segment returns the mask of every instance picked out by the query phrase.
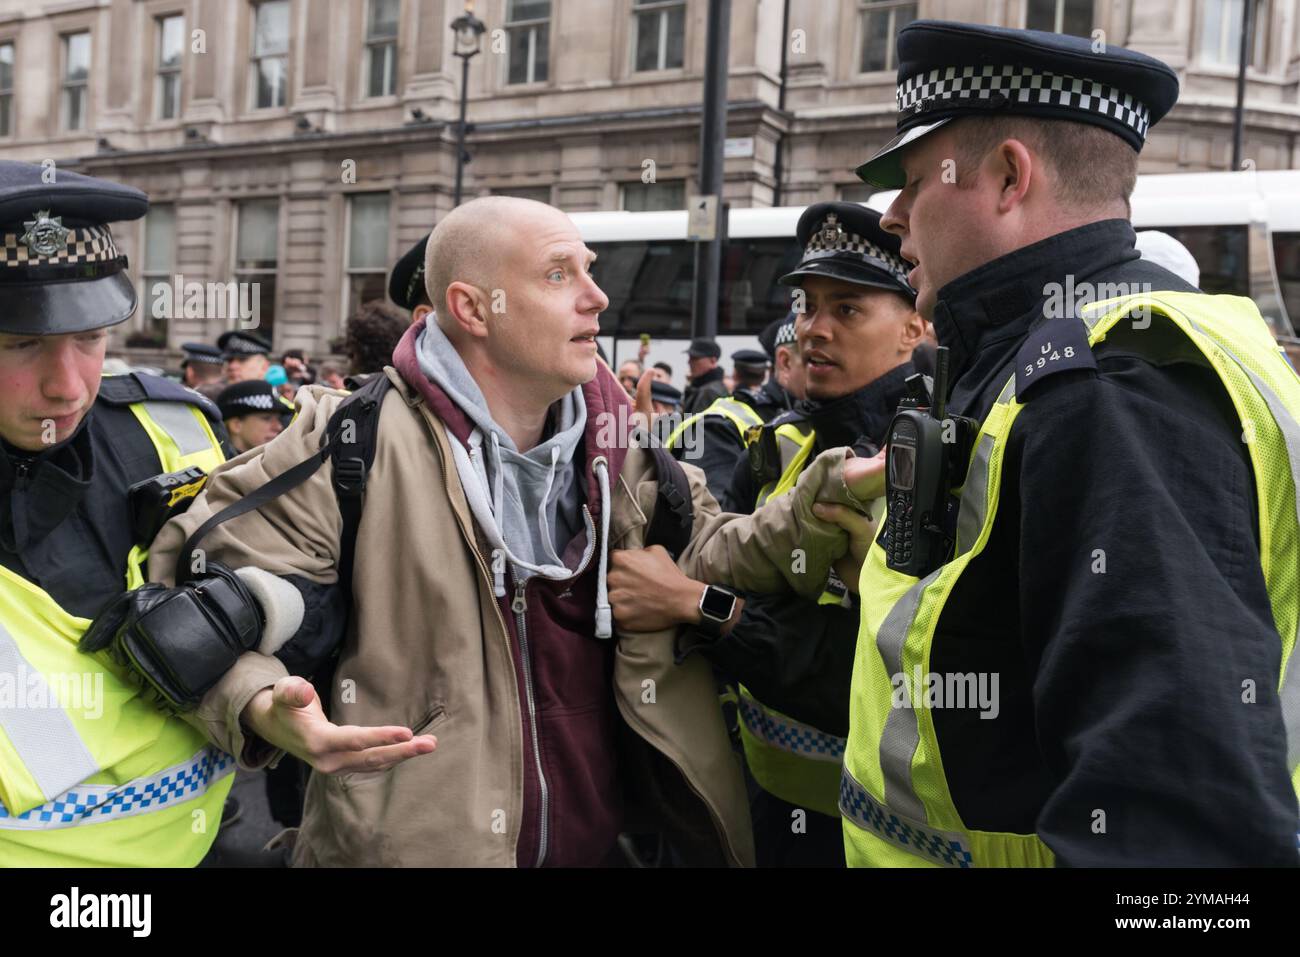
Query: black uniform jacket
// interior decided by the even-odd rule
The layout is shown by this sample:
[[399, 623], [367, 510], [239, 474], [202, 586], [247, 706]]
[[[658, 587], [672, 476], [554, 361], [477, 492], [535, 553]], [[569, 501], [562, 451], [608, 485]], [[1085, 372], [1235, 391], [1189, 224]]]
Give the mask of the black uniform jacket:
[[[998, 709], [993, 719], [972, 708], [932, 710], [949, 787], [962, 820], [972, 829], [1040, 834], [1062, 865], [1296, 865], [1297, 802], [1286, 772], [1286, 743], [1278, 695], [1281, 646], [1260, 566], [1256, 495], [1242, 425], [1215, 373], [1197, 362], [1167, 357], [1183, 336], [1163, 319], [1120, 322], [1090, 359], [1017, 388], [1023, 403], [1008, 440], [996, 520], [988, 546], [960, 578], [938, 622], [930, 672], [998, 675]], [[1044, 298], [1053, 283], [1128, 283], [1132, 290], [1191, 290], [1171, 273], [1139, 259], [1130, 223], [1114, 219], [1077, 228], [988, 263], [941, 289], [934, 317], [939, 341], [954, 352], [950, 412], [982, 420], [1016, 367], [1032, 364], [1049, 337], [1059, 349], [1061, 324], [1045, 329]]]
[[724, 379], [726, 374], [721, 367], [715, 366], [714, 368], [689, 381], [682, 400], [682, 411], [685, 416], [703, 411], [717, 399], [729, 395]]
[[[859, 620], [858, 608], [824, 605], [793, 597], [748, 595], [741, 616], [731, 632], [701, 651], [728, 677], [745, 685], [763, 703], [802, 722], [838, 736], [847, 735], [849, 687]], [[821, 402], [807, 400], [797, 403], [795, 410], [772, 423], [796, 422], [815, 431], [814, 456], [825, 449], [851, 445], [864, 453], [875, 453], [905, 392], [904, 381], [916, 371], [908, 361], [863, 388], [838, 399]], [[728, 494], [728, 509], [752, 513], [758, 493], [746, 458], [741, 461]]]
[[148, 375], [115, 377], [105, 380], [95, 403], [72, 437], [39, 453], [20, 451], [0, 441], [0, 563], [46, 591], [66, 612], [90, 619], [125, 589], [126, 559], [133, 545], [132, 519], [127, 490], [134, 484], [162, 473], [162, 466], [152, 442], [128, 406], [144, 399], [191, 402], [203, 408], [219, 438], [225, 436], [215, 407], [176, 384]]

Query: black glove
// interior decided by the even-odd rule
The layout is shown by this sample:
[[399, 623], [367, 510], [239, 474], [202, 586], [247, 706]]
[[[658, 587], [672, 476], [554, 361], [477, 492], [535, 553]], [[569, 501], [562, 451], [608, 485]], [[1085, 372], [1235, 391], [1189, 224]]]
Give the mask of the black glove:
[[193, 710], [204, 695], [233, 665], [242, 653], [257, 648], [265, 622], [258, 602], [240, 578], [227, 567], [209, 561], [206, 576], [173, 588], [151, 583], [114, 598], [92, 623], [79, 642], [79, 649], [90, 654], [107, 648], [114, 659], [131, 670], [156, 693], [162, 705], [177, 712]]

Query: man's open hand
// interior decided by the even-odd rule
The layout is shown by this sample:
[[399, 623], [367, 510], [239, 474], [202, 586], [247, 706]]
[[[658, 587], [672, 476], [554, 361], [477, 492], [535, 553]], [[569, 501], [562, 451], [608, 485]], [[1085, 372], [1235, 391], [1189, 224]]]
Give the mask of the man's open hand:
[[325, 716], [315, 689], [305, 678], [287, 675], [272, 687], [258, 692], [244, 709], [242, 719], [246, 726], [265, 741], [294, 755], [322, 773], [367, 772], [385, 771], [412, 757], [432, 752], [438, 741], [433, 735], [413, 736], [411, 729], [398, 726], [370, 727], [335, 725]]

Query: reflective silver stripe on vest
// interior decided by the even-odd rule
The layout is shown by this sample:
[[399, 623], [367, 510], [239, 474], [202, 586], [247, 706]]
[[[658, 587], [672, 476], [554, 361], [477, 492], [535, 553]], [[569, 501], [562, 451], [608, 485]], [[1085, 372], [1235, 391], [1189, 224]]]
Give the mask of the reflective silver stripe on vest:
[[0, 830], [48, 830], [100, 823], [173, 807], [205, 792], [213, 785], [235, 770], [235, 758], [208, 745], [186, 761], [152, 775], [118, 785], [80, 785], [70, 789], [48, 803], [17, 816], [11, 815], [0, 803]]
[[738, 700], [740, 713], [747, 729], [756, 737], [774, 747], [811, 759], [837, 763], [842, 761], [846, 744], [846, 739], [823, 732], [813, 727], [770, 712], [759, 703], [741, 694]]
[[972, 854], [962, 833], [937, 830], [898, 814], [893, 807], [886, 808], [874, 799], [845, 768], [842, 772], [840, 789], [839, 806], [842, 815], [857, 826], [905, 850], [945, 866], [968, 868], [973, 866]]
[[[47, 705], [58, 700], [51, 692], [43, 674], [26, 661], [10, 632], [0, 622], [0, 679], [12, 680], [15, 693], [15, 707], [0, 707], [0, 724], [22, 762], [46, 800], [87, 779], [99, 771], [98, 764], [81, 739], [70, 717], [62, 708]], [[44, 706], [24, 707], [33, 697]]]
[[201, 425], [191, 410], [191, 406], [182, 402], [144, 402], [143, 406], [148, 415], [172, 438], [183, 456], [205, 451], [212, 448], [212, 444]]
[[[884, 781], [886, 802], [892, 810], [920, 822], [928, 821], [927, 811], [912, 784], [911, 765], [920, 741], [919, 717], [913, 707], [894, 707], [886, 717], [879, 748], [879, 757]], [[973, 547], [986, 518], [989, 465], [994, 445], [993, 436], [982, 434], [976, 447], [959, 503], [958, 530], [958, 554], [963, 554]], [[876, 643], [887, 673], [891, 677], [905, 674], [902, 658], [905, 641], [913, 626], [923, 593], [942, 574], [943, 565], [911, 587], [889, 611], [878, 632]]]

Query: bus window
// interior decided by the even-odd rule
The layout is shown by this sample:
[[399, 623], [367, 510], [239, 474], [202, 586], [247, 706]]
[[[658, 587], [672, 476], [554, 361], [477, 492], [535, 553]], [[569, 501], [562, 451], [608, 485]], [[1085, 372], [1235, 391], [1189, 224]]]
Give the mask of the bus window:
[[722, 260], [718, 329], [720, 335], [756, 334], [774, 320], [784, 318], [789, 312], [791, 301], [791, 289], [777, 283], [779, 277], [793, 270], [800, 259], [800, 247], [792, 238], [775, 238], [730, 239], [724, 248]]
[[1159, 231], [1167, 233], [1187, 247], [1200, 268], [1200, 290], [1210, 294], [1250, 295], [1249, 263], [1247, 254], [1248, 230], [1245, 225], [1235, 226], [1202, 226], [1156, 227]]
[[1294, 326], [1300, 327], [1300, 233], [1273, 233], [1274, 261], [1281, 294], [1286, 311]]
[[658, 338], [686, 338], [690, 336], [693, 295], [694, 249], [692, 244], [682, 241], [590, 243], [598, 258], [593, 267], [593, 276], [611, 302], [601, 316], [601, 334], [619, 337], [634, 336], [644, 332]]

